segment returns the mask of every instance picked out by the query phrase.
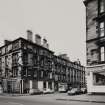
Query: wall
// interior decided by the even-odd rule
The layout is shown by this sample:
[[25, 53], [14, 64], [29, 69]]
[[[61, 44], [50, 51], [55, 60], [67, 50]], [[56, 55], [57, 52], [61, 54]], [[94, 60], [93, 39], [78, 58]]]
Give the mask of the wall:
[[88, 40], [92, 39], [97, 38], [98, 35], [96, 33], [96, 28], [97, 24], [95, 20], [92, 20], [97, 17], [98, 11], [98, 0], [94, 0], [90, 2], [89, 2], [86, 9], [87, 15], [86, 13], [87, 23], [87, 40]]
[[86, 46], [87, 50], [86, 48], [87, 55], [86, 53], [87, 57], [87, 65], [96, 64], [97, 64], [98, 61], [99, 63], [99, 56], [98, 45], [96, 44], [96, 40], [90, 40], [93, 39], [98, 38], [98, 24], [95, 19], [98, 15], [98, 0], [94, 0], [90, 2], [89, 2], [86, 8], [86, 23], [87, 21], [86, 28], [86, 39], [87, 43], [86, 41]]
[[88, 42], [87, 45], [87, 65], [95, 64], [95, 63], [99, 62], [99, 55], [98, 46], [96, 45], [96, 41], [91, 41], [93, 42]]

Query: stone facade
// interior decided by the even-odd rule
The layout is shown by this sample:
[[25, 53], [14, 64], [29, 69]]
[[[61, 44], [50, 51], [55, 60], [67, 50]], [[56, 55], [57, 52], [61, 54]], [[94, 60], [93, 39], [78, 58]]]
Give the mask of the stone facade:
[[84, 1], [86, 8], [86, 49], [87, 63], [86, 74], [87, 88], [89, 93], [97, 93], [95, 92], [101, 93], [105, 93], [105, 88], [104, 90], [105, 86], [105, 0], [86, 0]]
[[19, 38], [15, 40], [10, 42], [10, 43], [3, 45], [5, 46], [0, 47], [0, 65], [1, 77], [3, 89], [4, 93], [5, 92], [26, 93], [30, 91], [28, 90], [34, 89], [38, 89], [43, 90], [47, 88], [51, 89], [52, 90], [58, 91], [60, 86], [65, 87], [85, 87], [85, 67], [80, 64], [76, 62], [71, 62], [70, 60], [62, 58], [62, 57], [54, 55], [54, 52], [44, 47], [29, 40], [27, 40], [23, 38]]

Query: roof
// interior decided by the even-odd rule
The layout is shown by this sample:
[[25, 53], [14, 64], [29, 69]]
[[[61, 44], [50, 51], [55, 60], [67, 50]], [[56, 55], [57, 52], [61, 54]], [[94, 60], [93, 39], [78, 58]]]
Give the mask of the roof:
[[0, 49], [3, 48], [3, 47], [15, 42], [19, 40], [23, 40], [31, 44], [42, 48], [52, 53], [54, 53], [54, 52], [44, 47], [33, 42], [27, 40], [27, 39], [20, 37], [10, 42], [9, 44], [1, 46]]

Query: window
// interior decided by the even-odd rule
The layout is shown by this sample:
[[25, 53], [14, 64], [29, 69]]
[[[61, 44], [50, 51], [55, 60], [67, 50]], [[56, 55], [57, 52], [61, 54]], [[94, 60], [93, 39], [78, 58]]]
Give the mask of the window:
[[103, 37], [104, 35], [104, 22], [100, 22], [100, 37]]
[[12, 75], [13, 73], [13, 77], [16, 77], [18, 74], [18, 69], [17, 68], [13, 68]]
[[58, 81], [58, 76], [59, 75], [55, 74], [55, 81]]
[[102, 85], [104, 86], [105, 84], [105, 72], [103, 71], [98, 72], [100, 73], [93, 73], [93, 85], [99, 86]]
[[33, 64], [33, 55], [34, 54], [30, 53], [28, 55], [28, 64], [32, 66]]
[[46, 89], [46, 82], [43, 82], [43, 88]]
[[41, 78], [43, 78], [43, 71], [41, 71]]
[[34, 76], [36, 79], [37, 75], [37, 70], [35, 70], [34, 72]]
[[100, 13], [104, 12], [105, 8], [105, 0], [100, 0]]
[[23, 61], [26, 66], [28, 63], [28, 54], [27, 53], [23, 53]]
[[42, 79], [44, 75], [44, 72], [43, 71], [39, 71], [39, 75], [40, 79]]
[[13, 53], [12, 58], [12, 62], [13, 66], [17, 65], [18, 63], [18, 53]]
[[48, 82], [48, 88], [51, 89], [52, 89], [52, 82]]
[[19, 49], [19, 42], [17, 41], [18, 42], [14, 42], [12, 45], [13, 50]]
[[105, 61], [105, 48], [102, 46], [100, 49], [100, 57], [101, 61]]

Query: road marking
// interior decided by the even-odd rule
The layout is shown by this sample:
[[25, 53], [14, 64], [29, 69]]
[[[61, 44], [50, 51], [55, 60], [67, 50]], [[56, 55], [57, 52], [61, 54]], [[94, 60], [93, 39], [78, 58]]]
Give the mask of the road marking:
[[18, 105], [22, 105], [24, 104], [12, 102], [8, 102], [8, 104]]

